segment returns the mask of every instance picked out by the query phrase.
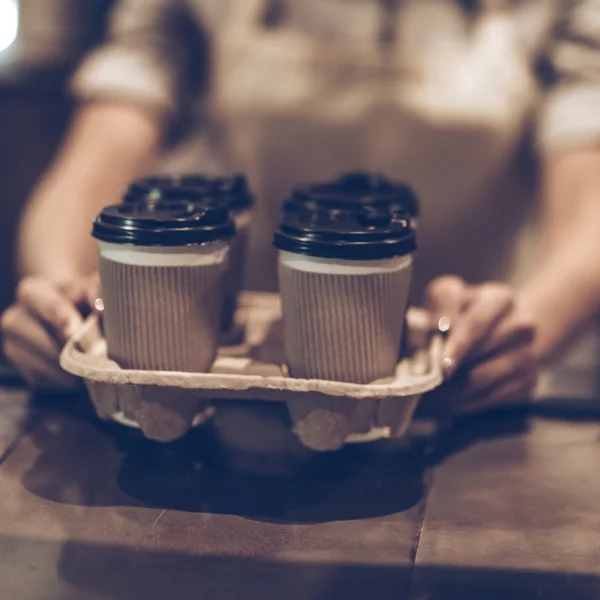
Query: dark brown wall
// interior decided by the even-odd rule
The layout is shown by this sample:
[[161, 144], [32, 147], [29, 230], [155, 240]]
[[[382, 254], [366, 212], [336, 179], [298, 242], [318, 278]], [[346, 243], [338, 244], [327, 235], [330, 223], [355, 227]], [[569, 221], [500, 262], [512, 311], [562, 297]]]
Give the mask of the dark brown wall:
[[60, 91], [41, 90], [12, 82], [5, 85], [0, 84], [0, 310], [4, 309], [11, 301], [14, 293], [14, 251], [17, 224], [20, 212], [27, 197], [41, 174], [48, 164], [63, 133], [70, 109], [67, 100]]

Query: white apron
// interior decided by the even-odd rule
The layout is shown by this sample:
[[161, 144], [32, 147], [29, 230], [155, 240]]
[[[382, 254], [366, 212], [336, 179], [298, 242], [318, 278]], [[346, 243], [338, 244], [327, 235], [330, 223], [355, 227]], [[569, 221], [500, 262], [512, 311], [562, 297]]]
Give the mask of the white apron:
[[[448, 25], [460, 19], [459, 9], [446, 0], [421, 0], [409, 2], [398, 12], [397, 45], [385, 50], [375, 38], [372, 43], [338, 40], [331, 42], [288, 29], [265, 29], [261, 22], [266, 0], [234, 0], [223, 28], [215, 37], [214, 114], [224, 129], [235, 167], [248, 173], [260, 200], [251, 250], [250, 286], [265, 289], [275, 289], [275, 253], [270, 244], [279, 215], [279, 207], [290, 187], [297, 183], [331, 178], [351, 168], [373, 169], [413, 185], [422, 203], [415, 287], [417, 296], [427, 281], [440, 273], [457, 273], [472, 281], [513, 278], [517, 271], [512, 257], [532, 200], [515, 191], [514, 178], [504, 178], [523, 134], [524, 123], [536, 99], [536, 85], [531, 71], [529, 52], [522, 44], [512, 18], [496, 7], [485, 10], [467, 42], [461, 30], [454, 37]], [[414, 40], [413, 30], [428, 32]]]

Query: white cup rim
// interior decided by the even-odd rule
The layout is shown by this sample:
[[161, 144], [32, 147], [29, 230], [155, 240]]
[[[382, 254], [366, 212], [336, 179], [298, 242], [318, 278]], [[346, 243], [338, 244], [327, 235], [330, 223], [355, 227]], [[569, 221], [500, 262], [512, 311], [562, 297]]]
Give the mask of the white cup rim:
[[280, 251], [279, 255], [280, 265], [301, 271], [316, 273], [335, 274], [372, 274], [393, 272], [403, 270], [411, 267], [413, 259], [412, 254], [391, 258], [372, 260], [355, 260], [333, 259], [316, 257], [284, 251]]
[[130, 244], [118, 244], [102, 241], [98, 241], [99, 254], [101, 258], [118, 263], [139, 266], [208, 266], [226, 262], [229, 249], [228, 243], [223, 241], [211, 242], [198, 245], [171, 247], [163, 246], [137, 246]]

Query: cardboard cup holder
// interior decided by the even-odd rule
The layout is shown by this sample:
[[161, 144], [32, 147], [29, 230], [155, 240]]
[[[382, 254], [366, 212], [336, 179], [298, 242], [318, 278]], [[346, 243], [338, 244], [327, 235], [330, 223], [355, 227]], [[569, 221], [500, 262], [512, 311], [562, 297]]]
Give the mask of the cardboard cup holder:
[[99, 319], [95, 316], [89, 317], [74, 337], [67, 342], [60, 357], [60, 364], [65, 371], [84, 379], [98, 416], [140, 429], [147, 438], [165, 442], [180, 438], [191, 428], [210, 418], [215, 410], [212, 401], [248, 401], [248, 407], [256, 400], [285, 403], [293, 430], [305, 447], [318, 451], [334, 451], [346, 444], [402, 436], [410, 424], [421, 395], [439, 386], [443, 379], [441, 366], [442, 340], [431, 332], [427, 313], [414, 307], [408, 310], [405, 355], [398, 363], [394, 377], [367, 385], [287, 377], [283, 347], [280, 300], [278, 294], [242, 293], [236, 322], [245, 329], [245, 342], [236, 346], [222, 346], [210, 373], [195, 373], [125, 370], [109, 358]]

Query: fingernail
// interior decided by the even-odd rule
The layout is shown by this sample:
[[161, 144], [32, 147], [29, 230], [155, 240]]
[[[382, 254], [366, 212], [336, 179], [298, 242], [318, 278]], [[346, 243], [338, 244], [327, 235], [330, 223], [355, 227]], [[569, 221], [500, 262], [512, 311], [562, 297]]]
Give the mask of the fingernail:
[[440, 333], [443, 334], [447, 335], [448, 334], [450, 330], [451, 324], [450, 318], [445, 316], [441, 316], [443, 317], [440, 317], [437, 323], [437, 328]]
[[453, 374], [455, 370], [455, 361], [451, 355], [445, 355], [442, 359], [442, 370], [444, 375], [446, 379], [450, 378]]
[[104, 303], [102, 298], [98, 298], [94, 300], [93, 305], [94, 310], [98, 313], [102, 313], [104, 310]]

